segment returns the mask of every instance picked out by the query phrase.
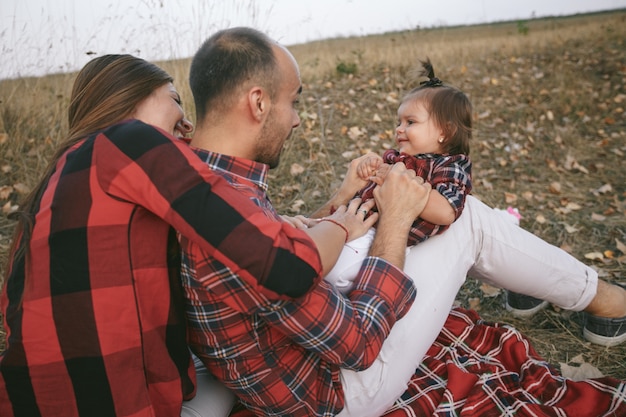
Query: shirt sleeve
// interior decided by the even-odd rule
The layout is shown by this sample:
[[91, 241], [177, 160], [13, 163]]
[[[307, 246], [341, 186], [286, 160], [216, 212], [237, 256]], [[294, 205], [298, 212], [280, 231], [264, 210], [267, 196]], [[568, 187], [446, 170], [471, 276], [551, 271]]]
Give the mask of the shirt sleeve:
[[329, 283], [322, 281], [318, 287], [301, 299], [287, 302], [280, 308], [262, 315], [265, 319], [307, 350], [316, 352], [327, 361], [345, 368], [356, 370], [368, 369], [377, 357], [384, 341], [396, 321], [403, 317], [415, 298], [416, 290], [411, 280], [400, 270], [380, 258], [368, 257], [363, 263], [356, 281], [356, 288], [346, 296], [341, 293]]
[[470, 194], [472, 188], [471, 179], [471, 160], [465, 155], [452, 155], [443, 157], [437, 159], [431, 169], [431, 174], [428, 180], [436, 191], [446, 198], [454, 210], [455, 214], [455, 219], [459, 217], [464, 207], [466, 195]]
[[106, 130], [95, 138], [93, 168], [101, 189], [111, 196], [143, 207], [155, 214], [241, 277], [256, 290], [270, 297], [300, 297], [319, 282], [322, 267], [317, 249], [313, 241], [303, 232], [286, 224], [269, 220], [260, 209], [230, 186], [222, 177], [212, 172], [183, 141], [174, 138], [156, 128], [135, 120], [119, 124]]
[[396, 321], [404, 315], [414, 300], [416, 291], [412, 282], [402, 271], [380, 258], [369, 257], [364, 261], [357, 277], [355, 289], [346, 296], [326, 281], [322, 281], [303, 297], [291, 300], [272, 300], [257, 292], [240, 277], [194, 248], [190, 251], [194, 254], [191, 259], [187, 250], [183, 251], [185, 257], [182, 268], [193, 268], [193, 273], [184, 270], [182, 275], [193, 276], [192, 285], [202, 287], [235, 311], [250, 316], [258, 315], [270, 325], [307, 350], [317, 353], [324, 360], [342, 367], [358, 370], [368, 368], [376, 358], [385, 339]]

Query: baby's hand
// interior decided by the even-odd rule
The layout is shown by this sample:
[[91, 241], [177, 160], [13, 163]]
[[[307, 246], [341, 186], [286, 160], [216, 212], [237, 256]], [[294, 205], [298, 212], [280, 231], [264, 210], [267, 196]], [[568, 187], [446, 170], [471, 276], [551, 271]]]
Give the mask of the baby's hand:
[[381, 157], [375, 154], [371, 153], [362, 158], [359, 163], [357, 167], [357, 174], [360, 179], [364, 180], [368, 180], [372, 177], [377, 175], [377, 171], [380, 166], [383, 165], [383, 161]]
[[377, 170], [376, 169], [375, 177], [381, 181], [380, 184], [382, 184], [382, 183], [390, 170], [391, 170], [392, 166], [392, 165], [385, 163], [384, 163], [379, 166]]

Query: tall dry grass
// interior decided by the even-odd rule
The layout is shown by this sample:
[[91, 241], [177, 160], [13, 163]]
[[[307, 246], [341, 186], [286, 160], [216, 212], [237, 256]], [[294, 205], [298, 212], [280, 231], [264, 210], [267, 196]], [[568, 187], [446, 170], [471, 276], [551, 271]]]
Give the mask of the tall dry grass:
[[[594, 266], [606, 280], [626, 281], [626, 253], [619, 243], [626, 242], [626, 169], [622, 161], [626, 148], [626, 122], [624, 108], [626, 101], [626, 10], [588, 15], [464, 27], [419, 29], [382, 35], [321, 41], [289, 47], [300, 64], [304, 90], [301, 107], [302, 124], [287, 145], [278, 168], [270, 176], [270, 195], [279, 211], [291, 214], [310, 212], [326, 198], [338, 184], [349, 160], [369, 150], [378, 151], [393, 145], [392, 137], [398, 100], [416, 82], [414, 70], [418, 60], [430, 56], [440, 77], [466, 91], [475, 105], [475, 137], [472, 147], [475, 195], [493, 206], [515, 205], [523, 212], [522, 226]], [[0, 81], [0, 263], [4, 266], [13, 225], [6, 213], [16, 208], [23, 193], [35, 184], [55, 146], [67, 133], [66, 110], [74, 74]], [[527, 322], [516, 321], [502, 310], [503, 294], [469, 280], [459, 295], [458, 303], [477, 309], [485, 318], [512, 321], [530, 336], [542, 355], [556, 365], [578, 355], [607, 373], [626, 379], [626, 348], [597, 348], [581, 341], [579, 316], [552, 308]], [[188, 114], [193, 115], [192, 97], [186, 84], [189, 59], [159, 63], [174, 76]], [[594, 252], [601, 257], [584, 258]]]

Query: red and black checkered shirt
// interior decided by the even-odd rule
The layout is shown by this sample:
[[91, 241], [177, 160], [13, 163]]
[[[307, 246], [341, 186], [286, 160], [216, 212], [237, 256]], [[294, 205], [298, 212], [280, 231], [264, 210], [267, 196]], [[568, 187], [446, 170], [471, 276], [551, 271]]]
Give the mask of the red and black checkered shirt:
[[0, 416], [13, 416], [156, 416], [169, 417], [180, 415], [182, 400], [194, 395], [194, 376], [188, 351], [179, 273], [180, 253], [174, 227], [221, 263], [239, 272], [258, 293], [279, 300], [304, 295], [319, 278], [321, 267], [315, 245], [303, 232], [268, 220], [256, 206], [207, 168], [185, 143], [139, 121], [118, 124], [77, 144], [61, 157], [40, 201], [27, 257], [14, 258], [0, 300], [8, 344], [0, 359]]
[[[383, 342], [396, 320], [404, 315], [415, 296], [415, 290], [410, 279], [399, 270], [379, 258], [366, 258], [356, 282], [356, 288], [346, 298], [324, 280], [305, 296], [294, 300], [279, 299], [260, 292], [236, 269], [228, 266], [192, 242], [182, 238], [183, 258], [183, 281], [188, 301], [187, 312], [190, 334], [190, 345], [212, 373], [230, 387], [247, 407], [259, 416], [332, 416], [343, 408], [344, 396], [339, 373], [341, 367], [358, 370], [367, 368], [377, 356]], [[260, 205], [268, 218], [273, 219], [279, 228], [282, 223], [266, 195], [267, 166], [251, 161], [203, 151], [196, 151], [210, 167], [221, 174], [240, 192]], [[244, 239], [240, 244], [255, 257], [256, 246]], [[296, 270], [287, 274], [290, 279], [298, 279]]]
[[[414, 170], [418, 176], [431, 184], [434, 191], [439, 192], [449, 203], [454, 210], [455, 220], [459, 217], [464, 207], [466, 197], [472, 191], [471, 174], [471, 161], [467, 155], [461, 154], [450, 155], [432, 154], [433, 153], [412, 155], [389, 149], [383, 155], [383, 162], [392, 165], [398, 162], [403, 162], [407, 168]], [[424, 241], [430, 237], [440, 234], [449, 228], [449, 225], [440, 225], [429, 222], [418, 217], [410, 229], [407, 246], [411, 246]], [[373, 197], [373, 190], [376, 184], [370, 181], [357, 195], [365, 200]]]

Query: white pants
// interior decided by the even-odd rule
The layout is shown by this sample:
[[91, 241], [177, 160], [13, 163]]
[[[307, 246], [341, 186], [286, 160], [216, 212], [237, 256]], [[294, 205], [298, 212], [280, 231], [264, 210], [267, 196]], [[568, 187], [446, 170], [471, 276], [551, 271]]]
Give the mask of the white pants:
[[[356, 417], [379, 416], [386, 411], [405, 390], [412, 375], [443, 326], [459, 290], [468, 275], [498, 287], [543, 299], [564, 309], [579, 311], [585, 308], [595, 296], [597, 285], [597, 273], [564, 251], [544, 241], [514, 224], [499, 213], [469, 195], [463, 212], [447, 231], [410, 248], [404, 269], [414, 282], [417, 289], [416, 299], [406, 315], [394, 325], [375, 363], [366, 370], [358, 372], [343, 369], [341, 375], [345, 396], [345, 409], [338, 415]], [[353, 248], [345, 248], [346, 256], [366, 255], [367, 251], [359, 247], [356, 254]], [[346, 269], [355, 269], [349, 261]], [[335, 275], [342, 276], [342, 272], [334, 271]]]

